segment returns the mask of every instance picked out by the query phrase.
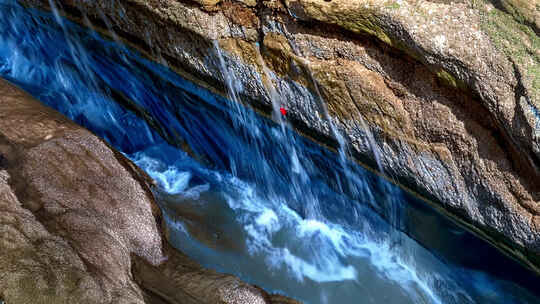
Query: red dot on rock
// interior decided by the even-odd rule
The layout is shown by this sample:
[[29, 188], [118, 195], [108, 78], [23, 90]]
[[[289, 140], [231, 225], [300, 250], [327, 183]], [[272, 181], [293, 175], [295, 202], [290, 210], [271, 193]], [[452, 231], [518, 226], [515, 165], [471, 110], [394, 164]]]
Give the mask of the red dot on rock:
[[282, 107], [281, 106], [280, 111], [282, 115], [286, 115], [287, 114], [287, 110], [284, 108]]

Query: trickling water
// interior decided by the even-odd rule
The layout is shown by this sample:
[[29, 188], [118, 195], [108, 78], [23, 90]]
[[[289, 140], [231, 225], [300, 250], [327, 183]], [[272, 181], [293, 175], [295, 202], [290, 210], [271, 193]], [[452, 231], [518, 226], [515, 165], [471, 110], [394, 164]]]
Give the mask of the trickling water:
[[[348, 188], [355, 192], [354, 182], [358, 179], [354, 178], [354, 174], [348, 167], [348, 162], [349, 154], [346, 141], [329, 114], [328, 109], [320, 90], [318, 83], [315, 79], [309, 60], [304, 57], [300, 49], [295, 43], [287, 29], [281, 24], [281, 31], [286, 36], [293, 51], [302, 64], [308, 75], [315, 92], [315, 94], [318, 99], [318, 103], [324, 118], [328, 123], [332, 134], [338, 143], [339, 147], [338, 152], [341, 166], [345, 175], [345, 179], [348, 184]], [[384, 214], [391, 224], [396, 228], [402, 227], [401, 215], [403, 207], [400, 201], [396, 199], [391, 185], [383, 178], [378, 181], [386, 194], [381, 203], [374, 207], [382, 214]], [[379, 172], [384, 173], [378, 146], [369, 127], [367, 125], [363, 117], [360, 114], [359, 118], [363, 129], [367, 137], [367, 143], [371, 150], [379, 170]], [[401, 238], [399, 233], [391, 233], [390, 240], [393, 249], [397, 245], [401, 245]], [[272, 30], [277, 30], [274, 26]]]
[[256, 55], [258, 64], [262, 67], [263, 75], [263, 81], [269, 97], [272, 104], [272, 116], [273, 120], [279, 124], [283, 130], [286, 126], [286, 120], [282, 117], [283, 115], [280, 110], [284, 106], [284, 102], [281, 101], [281, 98], [275, 87], [274, 82], [278, 82], [278, 78], [270, 71], [262, 57], [261, 49], [259, 45], [258, 50]]
[[[308, 184], [309, 178], [308, 174], [303, 167], [299, 157], [304, 157], [304, 155], [296, 149], [298, 145], [295, 136], [289, 136], [289, 132], [292, 128], [281, 112], [282, 107], [285, 106], [285, 102], [281, 100], [281, 96], [277, 92], [274, 82], [278, 83], [278, 78], [270, 71], [262, 57], [262, 54], [259, 45], [259, 51], [257, 54], [257, 59], [260, 66], [262, 66], [263, 76], [263, 80], [272, 104], [272, 120], [280, 125], [281, 139], [280, 144], [283, 145], [286, 152], [290, 157], [290, 169], [293, 174], [292, 187], [297, 190], [297, 195], [300, 196], [306, 192], [304, 186]], [[307, 210], [306, 215], [312, 218], [318, 218], [320, 213], [317, 204], [305, 204]]]
[[[195, 86], [163, 67], [143, 59], [135, 53], [60, 18], [61, 26], [52, 15], [22, 8], [12, 0], [0, 0], [0, 75], [19, 85], [39, 99], [105, 139], [147, 171], [161, 186], [155, 191], [172, 234], [173, 244], [206, 266], [238, 275], [271, 291], [278, 291], [311, 303], [538, 303], [538, 278], [467, 232], [460, 229], [411, 196], [352, 163], [341, 166], [341, 157], [322, 148], [244, 107], [238, 102], [231, 102]], [[395, 229], [372, 210], [389, 198], [403, 205], [403, 227], [415, 240]], [[122, 102], [151, 118], [146, 121], [119, 105], [118, 95], [127, 96]], [[193, 152], [189, 154], [165, 141], [164, 137], [170, 141], [181, 140]], [[400, 234], [401, 246], [393, 246], [390, 235]], [[222, 53], [221, 65], [225, 75], [229, 75], [225, 59]], [[345, 166], [350, 173], [345, 181]], [[235, 88], [232, 80], [227, 89]]]
[[378, 168], [381, 173], [384, 173], [384, 170], [382, 164], [378, 146], [373, 136], [373, 134], [370, 130], [365, 121], [362, 115], [361, 114], [359, 118], [362, 126], [365, 131], [366, 135], [367, 135], [368, 143], [373, 154]]
[[[274, 129], [272, 135], [280, 139], [274, 142], [274, 149], [290, 157], [290, 165], [281, 169], [281, 171], [286, 173], [289, 179], [290, 194], [296, 202], [295, 207], [304, 217], [314, 219], [320, 218], [319, 203], [313, 203], [318, 200], [309, 188], [309, 177], [299, 159], [304, 155], [300, 155], [296, 148], [298, 146], [297, 137], [291, 134], [290, 126], [287, 126], [287, 121], [279, 116], [279, 105], [281, 104], [275, 91], [271, 83], [267, 83], [268, 87], [272, 95], [273, 90], [272, 102], [275, 108], [273, 116], [278, 116], [279, 129]], [[247, 111], [243, 108], [239, 99], [238, 88], [239, 81], [234, 78], [234, 74], [226, 68], [224, 56], [216, 42], [213, 47], [217, 50], [217, 56], [221, 64], [221, 70], [229, 91], [229, 96], [234, 102], [232, 108], [241, 120], [234, 120], [241, 123], [239, 124], [235, 122], [235, 127], [239, 133], [247, 127], [247, 132], [242, 133], [252, 146], [256, 147], [253, 151], [254, 156], [259, 162], [264, 163], [267, 156], [263, 148], [267, 143], [267, 139], [261, 136], [259, 120], [254, 112]], [[252, 170], [249, 174], [258, 179], [261, 184], [267, 183], [267, 191], [275, 196], [279, 196], [281, 191], [273, 187], [271, 183], [265, 182], [272, 179], [275, 173], [270, 166], [252, 166]], [[233, 174], [238, 171], [234, 170]], [[301, 203], [302, 199], [305, 203]]]
[[[347, 152], [345, 139], [341, 134], [330, 116], [325, 102], [320, 91], [318, 84], [313, 75], [313, 72], [310, 67], [311, 66], [309, 60], [304, 57], [300, 49], [294, 42], [287, 30], [284, 26], [281, 26], [281, 32], [285, 34], [294, 53], [304, 61], [304, 67], [306, 68], [311, 81], [315, 89], [315, 93], [319, 99], [323, 112], [324, 117], [329, 123], [332, 133], [338, 142], [339, 146], [340, 157], [342, 158], [344, 164], [347, 157]], [[368, 140], [368, 144], [371, 149], [380, 172], [384, 172], [378, 147], [376, 142], [370, 129], [365, 122], [364, 118], [360, 115], [360, 119], [363, 129], [367, 136]], [[291, 14], [290, 10], [288, 14]]]
[[227, 89], [228, 98], [233, 101], [232, 107], [236, 113], [240, 118], [234, 121], [236, 128], [240, 130], [246, 128], [251, 131], [244, 134], [248, 136], [252, 135], [257, 136], [258, 132], [256, 131], [258, 127], [254, 120], [252, 115], [242, 110], [242, 102], [239, 94], [241, 93], [242, 89], [241, 82], [236, 80], [233, 72], [229, 71], [225, 58], [217, 40], [213, 40], [213, 46], [219, 65], [220, 71]]

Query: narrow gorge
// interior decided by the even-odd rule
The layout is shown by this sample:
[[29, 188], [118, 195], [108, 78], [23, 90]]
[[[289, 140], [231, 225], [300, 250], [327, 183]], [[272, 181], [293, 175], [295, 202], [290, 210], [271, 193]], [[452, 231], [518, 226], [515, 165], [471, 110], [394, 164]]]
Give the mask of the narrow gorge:
[[0, 78], [0, 124], [0, 303], [372, 303], [539, 303], [540, 289], [540, 2], [517, 0], [113, 0], [0, 0]]

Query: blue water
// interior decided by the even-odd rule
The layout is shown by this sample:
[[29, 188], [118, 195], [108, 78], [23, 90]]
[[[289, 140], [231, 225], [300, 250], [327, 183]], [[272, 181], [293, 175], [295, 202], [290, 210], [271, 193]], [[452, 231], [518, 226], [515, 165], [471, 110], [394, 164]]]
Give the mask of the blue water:
[[[338, 155], [322, 148], [244, 107], [212, 94], [183, 79], [166, 68], [146, 60], [135, 52], [52, 14], [23, 8], [11, 0], [0, 0], [0, 76], [18, 85], [46, 104], [91, 130], [121, 151], [152, 176], [159, 186], [155, 191], [165, 216], [173, 245], [208, 267], [237, 275], [272, 292], [277, 292], [311, 303], [539, 303], [539, 278], [493, 248], [434, 212], [422, 202], [353, 163], [343, 166]], [[388, 205], [402, 205], [398, 230], [380, 216]]]

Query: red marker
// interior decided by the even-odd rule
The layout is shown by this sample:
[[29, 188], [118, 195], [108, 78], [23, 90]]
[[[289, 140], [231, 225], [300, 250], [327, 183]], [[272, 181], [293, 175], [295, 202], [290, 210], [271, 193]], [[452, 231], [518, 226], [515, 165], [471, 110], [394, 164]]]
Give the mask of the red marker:
[[287, 110], [285, 108], [281, 107], [280, 106], [280, 111], [283, 116], [285, 116], [287, 114]]

